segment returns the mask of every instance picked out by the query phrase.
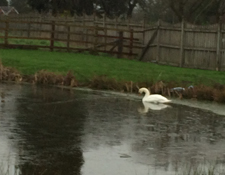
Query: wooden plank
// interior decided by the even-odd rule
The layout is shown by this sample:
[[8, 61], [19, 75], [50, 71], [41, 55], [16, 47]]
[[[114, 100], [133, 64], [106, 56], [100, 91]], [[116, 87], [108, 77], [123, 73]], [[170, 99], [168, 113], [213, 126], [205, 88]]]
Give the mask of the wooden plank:
[[180, 41], [180, 62], [179, 66], [182, 67], [183, 67], [184, 61], [184, 35], [185, 33], [184, 32], [185, 22], [183, 17], [181, 24], [181, 28]]
[[[132, 53], [132, 54], [129, 52], [124, 52], [121, 54], [131, 56], [137, 56], [139, 54], [137, 53]], [[119, 52], [115, 51], [103, 51], [105, 50], [102, 51], [100, 52], [112, 54], [113, 52], [113, 54], [117, 54]]]
[[221, 52], [220, 54], [221, 50], [220, 52], [221, 46], [221, 40], [222, 42], [221, 37], [221, 24], [222, 26], [221, 21], [219, 21], [218, 26], [217, 33], [217, 37], [216, 52], [216, 70], [219, 71], [220, 69], [220, 58]]
[[[12, 36], [8, 36], [8, 40], [9, 38], [12, 39], [20, 39], [35, 40], [49, 40], [47, 41], [51, 40], [49, 38], [29, 37], [30, 38], [26, 37], [20, 37]], [[77, 43], [84, 43], [91, 44], [94, 42], [86, 41], [78, 40], [74, 40], [70, 39], [70, 43], [74, 42]], [[67, 39], [58, 39], [54, 38], [54, 42], [55, 41], [67, 42], [69, 40]], [[142, 49], [145, 47], [143, 46], [137, 46], [133, 45], [133, 48], [137, 48]], [[123, 47], [125, 47], [129, 48], [131, 46], [129, 45], [123, 44]], [[104, 43], [98, 42], [98, 45], [104, 45]], [[4, 36], [0, 36], [0, 38], [5, 38]], [[133, 43], [135, 43], [134, 41]]]
[[189, 32], [202, 33], [217, 33], [217, 31], [216, 30], [202, 29], [193, 29], [185, 28], [184, 30], [185, 32]]
[[[9, 23], [14, 23], [25, 24], [29, 23], [34, 24], [40, 24], [51, 25], [51, 22], [42, 22], [30, 21], [26, 21], [14, 20], [10, 20], [9, 18]], [[7, 20], [1, 20], [0, 18], [0, 23], [3, 23]]]
[[[217, 31], [216, 30], [202, 29], [191, 29], [187, 28], [186, 27], [185, 32], [189, 32], [204, 33], [217, 33]], [[160, 29], [165, 30], [178, 31], [182, 30], [180, 28], [168, 27], [160, 27]]]
[[[55, 26], [61, 26], [68, 27], [66, 26], [70, 25], [70, 27], [80, 28], [84, 28], [85, 26], [85, 28], [95, 30], [95, 26], [92, 26], [88, 25], [90, 26], [77, 25], [73, 23], [64, 23], [66, 22], [60, 23], [55, 21]], [[28, 21], [23, 21], [9, 20], [9, 23], [13, 24], [11, 23], [27, 24], [29, 23], [30, 25], [35, 24], [49, 25], [50, 27], [52, 24], [52, 22], [44, 22]], [[121, 29], [115, 28], [105, 28], [104, 26], [102, 27], [98, 26], [98, 30], [100, 30], [104, 31], [105, 29], [107, 30], [116, 31], [120, 31], [122, 30], [124, 32], [128, 32], [129, 34], [130, 30], [128, 29], [123, 29], [119, 28]], [[144, 31], [142, 30], [135, 30], [132, 32], [137, 33], [141, 33]], [[0, 22], [5, 22], [5, 20], [0, 20]]]
[[118, 58], [120, 58], [123, 52], [123, 40], [124, 36], [123, 38], [123, 32], [121, 32], [123, 31], [119, 32], [119, 40], [117, 41], [118, 47], [117, 59]]
[[50, 45], [50, 51], [53, 51], [54, 47], [55, 33], [55, 21], [52, 21], [52, 25], [51, 29], [52, 31], [51, 32]]
[[[190, 47], [184, 46], [184, 50], [188, 50], [199, 51], [205, 51], [216, 52], [216, 48], [208, 48], [194, 47]], [[168, 48], [175, 49], [180, 49], [180, 46], [170, 45], [164, 44], [160, 44], [160, 47]]]
[[[49, 40], [47, 41], [51, 40], [49, 38], [35, 37], [27, 37], [13, 36], [8, 36], [8, 39], [20, 39], [33, 40], [31, 39], [36, 40]], [[66, 41], [65, 39], [64, 41]]]
[[[44, 48], [48, 49], [52, 47], [49, 46], [45, 46], [37, 45], [34, 46], [30, 45], [24, 45], [14, 44], [10, 44], [6, 47], [4, 44], [0, 44], [0, 47], [3, 48], [12, 48], [27, 49], [33, 49]], [[87, 51], [90, 49], [86, 48], [74, 48], [70, 47], [70, 49], [69, 47], [70, 51], [75, 50], [83, 51]], [[106, 53], [116, 54], [119, 52], [115, 51], [103, 51], [105, 50], [101, 51], [101, 52]], [[54, 49], [65, 50], [67, 50], [67, 47], [61, 47], [55, 46]], [[126, 55], [130, 55], [130, 52], [124, 52], [121, 54]], [[138, 53], [132, 53], [133, 57], [134, 56], [138, 55]]]
[[[120, 36], [104, 35], [98, 34], [98, 37], [104, 37], [109, 38], [120, 39]], [[123, 35], [123, 40], [129, 40], [130, 42], [130, 37], [124, 37]], [[133, 38], [134, 41], [138, 41], [141, 40], [137, 38]], [[118, 32], [125, 32], [122, 30], [120, 31]]]
[[153, 29], [153, 31], [157, 29], [159, 27], [155, 26], [147, 29], [144, 29], [142, 32], [152, 31]]
[[[49, 33], [53, 31], [51, 30], [37, 30], [31, 29], [33, 30], [23, 29], [17, 29], [13, 28], [15, 29], [10, 29], [10, 31], [20, 31], [29, 32], [27, 31], [32, 32], [45, 32], [45, 33], [49, 32]], [[64, 34], [68, 34], [68, 32], [69, 32], [70, 35], [80, 35], [80, 33], [79, 32], [75, 32], [68, 31], [67, 32], [63, 31], [56, 31], [56, 29], [54, 33], [56, 34], [59, 33]], [[98, 37], [112, 38], [119, 39], [119, 37], [118, 36], [108, 35], [104, 35], [98, 34]], [[124, 40], [130, 40], [130, 37], [123, 37]], [[96, 36], [93, 34], [86, 34], [86, 36]], [[138, 41], [141, 39], [135, 38], [133, 38], [134, 41]], [[6, 28], [3, 29], [6, 30]], [[27, 38], [22, 38], [25, 39]], [[27, 39], [29, 39], [28, 37]], [[68, 29], [68, 26], [67, 27]]]
[[160, 59], [160, 46], [161, 48], [160, 38], [161, 34], [160, 36], [161, 30], [160, 32], [161, 28], [161, 20], [159, 20], [158, 23], [157, 38], [157, 47], [156, 60], [157, 64], [158, 63]]
[[7, 21], [5, 21], [5, 26], [6, 26], [5, 30], [4, 43], [6, 47], [8, 44], [8, 40], [9, 28], [8, 30], [9, 26], [9, 22]]
[[24, 45], [20, 44], [22, 45], [18, 44], [8, 44], [7, 46], [4, 44], [0, 44], [0, 47], [3, 48], [12, 48], [27, 49], [34, 49], [35, 50], [39, 48], [49, 48], [49, 46], [34, 45]]
[[[28, 23], [33, 24], [51, 25], [50, 26], [52, 25], [52, 22], [44, 22], [28, 21], [23, 21], [9, 20], [9, 23], [13, 23], [26, 24]], [[72, 23], [70, 24], [61, 23], [54, 21], [55, 22], [55, 26], [66, 26], [70, 25], [72, 27], [80, 28], [84, 28], [84, 27], [83, 25], [77, 25]], [[90, 29], [95, 30], [95, 26], [85, 26], [85, 27], [86, 28]], [[108, 28], [107, 29], [107, 30], [118, 31], [119, 31], [122, 29]], [[106, 28], [102, 27], [98, 27], [99, 29], [97, 30], [103, 30]], [[124, 32], [129, 32], [129, 30], [127, 29], [123, 29]], [[3, 23], [7, 20], [0, 20], [0, 24], [2, 21]]]
[[190, 50], [197, 51], [201, 51], [206, 52], [207, 51], [212, 52], [216, 52], [216, 48], [207, 48], [193, 47], [189, 47], [185, 46], [184, 49], [185, 50]]
[[155, 39], [157, 35], [158, 31], [158, 29], [156, 30], [155, 31], [152, 36], [143, 50], [140, 56], [139, 61], [143, 61], [142, 60], [145, 54], [149, 48], [149, 47]]
[[[103, 14], [103, 26], [105, 30], [104, 31], [104, 35], [108, 36], [107, 35], [107, 30], [105, 29], [107, 25], [106, 23], [107, 23], [106, 19], [107, 21], [106, 14]], [[108, 43], [107, 42], [107, 38], [105, 36], [104, 38], [104, 44]], [[104, 48], [105, 52], [107, 50], [106, 46], [105, 44]]]
[[70, 26], [68, 26], [67, 29], [67, 49], [68, 53], [70, 51], [69, 47], [70, 49]]
[[97, 44], [98, 40], [98, 27], [96, 24], [94, 32], [95, 37], [94, 35], [93, 49], [94, 52], [97, 52], [97, 46], [98, 42]]
[[129, 52], [131, 56], [133, 53], [133, 39], [134, 41], [133, 33], [133, 29], [130, 29], [130, 45]]

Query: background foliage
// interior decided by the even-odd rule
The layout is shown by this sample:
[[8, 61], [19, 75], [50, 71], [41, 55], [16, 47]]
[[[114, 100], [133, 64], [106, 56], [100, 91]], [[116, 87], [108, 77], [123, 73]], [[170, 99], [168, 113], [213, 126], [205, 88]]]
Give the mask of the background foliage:
[[[151, 21], [157, 21], [158, 19], [162, 19], [165, 21], [174, 23], [181, 21], [183, 17], [188, 22], [200, 24], [214, 23], [218, 22], [221, 18], [225, 21], [225, 0], [47, 0], [11, 0], [11, 5], [16, 7], [19, 12], [23, 13], [28, 12], [32, 9], [40, 13], [50, 13], [55, 16], [65, 14], [76, 15], [80, 16], [84, 15], [91, 15], [95, 13], [98, 17], [102, 17], [104, 13], [108, 18], [128, 18], [142, 15], [146, 18]], [[7, 0], [1, 0], [2, 5]]]
[[5, 0], [1, 0], [0, 2], [0, 6], [7, 6], [8, 4], [9, 3]]

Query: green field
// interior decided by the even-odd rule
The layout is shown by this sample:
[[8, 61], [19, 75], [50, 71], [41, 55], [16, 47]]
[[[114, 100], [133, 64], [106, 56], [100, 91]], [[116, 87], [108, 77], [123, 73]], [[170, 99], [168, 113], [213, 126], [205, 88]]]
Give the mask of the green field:
[[[50, 46], [50, 40], [42, 40], [26, 39], [20, 39], [14, 38], [9, 38], [8, 41], [9, 44], [16, 44], [23, 45], [44, 46]], [[66, 44], [63, 43], [58, 41], [55, 41], [54, 44], [54, 46], [61, 47], [66, 47]], [[4, 35], [5, 34], [0, 33], [0, 42], [1, 44], [5, 42]], [[9, 34], [10, 37], [11, 37], [15, 36], [13, 34]], [[17, 37], [16, 34], [15, 37]]]
[[212, 85], [216, 83], [225, 84], [225, 79], [224, 72], [220, 72], [207, 70], [190, 69], [161, 65], [159, 65], [152, 63], [141, 62], [136, 60], [120, 59], [116, 58], [106, 55], [98, 55], [96, 56], [88, 54], [82, 53], [50, 52], [48, 51], [32, 50], [6, 49], [0, 49], [0, 59], [4, 66], [8, 66], [13, 67], [20, 71], [23, 75], [29, 75], [33, 74], [38, 71], [44, 69], [53, 72], [59, 73], [65, 75], [70, 69], [79, 81], [85, 81], [86, 79], [90, 79], [94, 76], [104, 75], [110, 78], [113, 78], [119, 81], [147, 82], [153, 83], [158, 81], [169, 82], [173, 82], [173, 84], [185, 86], [186, 85], [196, 85], [201, 84], [208, 85]]

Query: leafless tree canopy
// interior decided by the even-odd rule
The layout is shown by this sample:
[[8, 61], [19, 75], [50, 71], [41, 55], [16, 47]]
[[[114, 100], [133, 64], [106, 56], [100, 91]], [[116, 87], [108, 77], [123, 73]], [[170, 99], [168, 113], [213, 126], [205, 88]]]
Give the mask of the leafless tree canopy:
[[194, 23], [205, 23], [216, 22], [221, 18], [219, 17], [225, 16], [225, 0], [37, 0], [11, 0], [16, 6], [22, 3], [28, 5], [34, 9], [40, 12], [47, 12], [51, 10], [54, 16], [55, 15], [66, 12], [72, 15], [76, 14], [81, 16], [85, 14], [90, 15], [94, 13], [101, 17], [103, 13], [108, 17], [113, 18], [122, 16], [128, 18], [132, 17], [133, 13], [139, 10], [139, 12], [144, 13], [146, 17], [154, 21], [161, 19], [165, 20], [169, 22], [178, 22], [184, 19], [187, 21]]
[[176, 17], [177, 21], [181, 21], [183, 18], [187, 21], [194, 23], [207, 23], [211, 21], [217, 22], [220, 18], [221, 17], [225, 15], [225, 1], [223, 0], [139, 0], [139, 4], [142, 10], [143, 9], [147, 15], [156, 16], [160, 18], [166, 17], [166, 20], [171, 19], [173, 18], [173, 14]]

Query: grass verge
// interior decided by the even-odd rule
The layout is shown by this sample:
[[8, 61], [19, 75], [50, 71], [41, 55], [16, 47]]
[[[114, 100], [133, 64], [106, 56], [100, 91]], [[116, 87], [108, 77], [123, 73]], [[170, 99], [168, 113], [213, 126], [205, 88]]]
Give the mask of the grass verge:
[[[119, 59], [104, 55], [97, 55], [97, 56], [81, 53], [75, 53], [53, 52], [36, 50], [0, 49], [0, 56], [2, 64], [11, 69], [16, 69], [20, 74], [23, 80], [31, 82], [49, 84], [60, 84], [76, 86], [88, 86], [92, 88], [116, 90], [121, 91], [137, 92], [137, 87], [144, 86], [150, 88], [152, 93], [160, 93], [166, 95], [173, 95], [168, 89], [178, 86], [186, 87], [193, 85], [195, 89], [190, 89], [180, 94], [174, 94], [187, 98], [195, 98], [203, 100], [212, 100], [221, 102], [225, 102], [225, 87], [224, 89], [225, 79], [224, 72], [220, 72], [207, 70], [203, 70], [182, 68], [175, 67], [142, 62], [134, 60]], [[10, 79], [8, 78], [2, 78], [0, 79]]]

